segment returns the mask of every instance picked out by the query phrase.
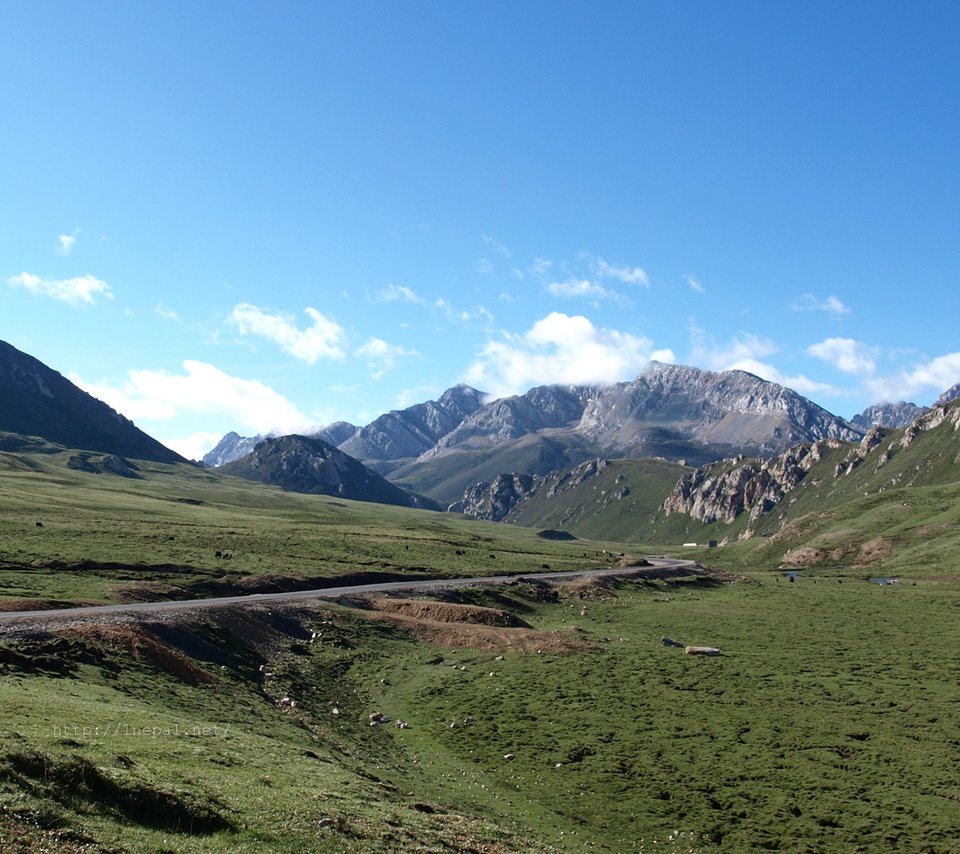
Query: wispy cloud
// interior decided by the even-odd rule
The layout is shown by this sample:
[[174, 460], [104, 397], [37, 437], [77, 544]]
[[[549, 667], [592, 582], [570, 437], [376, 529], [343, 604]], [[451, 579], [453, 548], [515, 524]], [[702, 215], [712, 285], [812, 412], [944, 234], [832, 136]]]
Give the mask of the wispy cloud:
[[807, 347], [806, 352], [843, 372], [864, 377], [874, 374], [879, 353], [878, 349], [849, 338], [832, 337]]
[[232, 376], [210, 364], [188, 359], [182, 363], [183, 373], [175, 374], [153, 370], [130, 370], [126, 379], [118, 383], [90, 383], [72, 374], [69, 379], [89, 393], [100, 399], [132, 420], [169, 421], [185, 413], [219, 416], [238, 430], [256, 433], [284, 433], [309, 431], [316, 424], [286, 398], [258, 380]]
[[890, 376], [871, 378], [867, 384], [877, 400], [890, 401], [915, 398], [922, 395], [937, 394], [941, 393], [960, 381], [960, 352], [953, 352], [936, 357]]
[[389, 283], [387, 287], [380, 290], [376, 296], [377, 300], [383, 302], [395, 302], [399, 301], [412, 304], [420, 304], [424, 303], [424, 299], [418, 295], [415, 291], [406, 286]]
[[701, 294], [705, 294], [706, 290], [698, 280], [693, 276], [687, 276], [686, 281], [691, 290], [697, 293]]
[[601, 285], [588, 279], [571, 278], [560, 282], [552, 282], [546, 286], [547, 292], [556, 297], [568, 298], [616, 299], [619, 295], [615, 292], [608, 290]]
[[416, 350], [408, 349], [398, 345], [392, 345], [381, 339], [375, 337], [371, 337], [355, 351], [355, 355], [366, 360], [372, 376], [375, 380], [379, 380], [386, 373], [394, 367], [398, 358], [415, 356], [419, 355]]
[[527, 267], [527, 273], [535, 278], [542, 279], [548, 276], [549, 272], [553, 266], [553, 261], [538, 257]]
[[512, 251], [502, 243], [495, 238], [489, 235], [483, 235], [482, 239], [492, 250], [508, 259], [513, 257]]
[[182, 323], [182, 321], [178, 314], [173, 310], [169, 308], [163, 303], [158, 303], [154, 308], [154, 313], [163, 318], [178, 323]]
[[308, 364], [313, 364], [320, 358], [338, 360], [346, 358], [342, 347], [346, 338], [345, 329], [312, 307], [305, 308], [304, 313], [312, 320], [312, 325], [302, 331], [297, 327], [293, 318], [286, 313], [266, 311], [252, 304], [244, 303], [236, 306], [227, 319], [228, 323], [235, 326], [242, 335], [251, 334], [272, 341], [283, 351]]
[[615, 330], [596, 327], [588, 318], [553, 312], [535, 323], [527, 332], [519, 335], [505, 332], [502, 338], [486, 342], [466, 374], [466, 381], [497, 396], [520, 393], [538, 384], [608, 384], [635, 376], [652, 358], [669, 362], [676, 361], [670, 350], [653, 351], [652, 342], [646, 338]]
[[800, 312], [811, 311], [819, 311], [836, 316], [841, 316], [851, 313], [852, 310], [847, 306], [835, 295], [831, 295], [824, 299], [820, 299], [811, 293], [805, 293], [790, 306], [792, 310]]
[[633, 267], [612, 265], [601, 257], [596, 259], [596, 266], [597, 274], [603, 278], [613, 278], [625, 284], [638, 285], [649, 287], [649, 281], [647, 273], [639, 266]]
[[62, 234], [58, 235], [56, 253], [67, 257], [72, 251], [81, 230], [77, 228], [69, 234]]
[[16, 276], [8, 277], [7, 284], [12, 287], [21, 287], [34, 294], [49, 297], [76, 307], [94, 303], [98, 297], [112, 298], [111, 288], [106, 282], [88, 274], [83, 276], [66, 279], [47, 279], [25, 272]]
[[455, 323], [464, 323], [476, 321], [482, 321], [486, 323], [492, 323], [494, 319], [494, 314], [482, 305], [476, 306], [469, 310], [457, 308], [452, 302], [441, 297], [434, 301], [433, 308], [441, 313], [447, 321]]

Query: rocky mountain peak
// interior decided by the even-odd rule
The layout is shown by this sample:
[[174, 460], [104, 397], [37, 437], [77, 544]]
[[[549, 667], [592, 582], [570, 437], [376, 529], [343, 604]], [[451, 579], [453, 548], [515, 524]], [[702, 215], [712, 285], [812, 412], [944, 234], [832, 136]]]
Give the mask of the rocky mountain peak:
[[588, 403], [578, 430], [597, 441], [606, 452], [629, 455], [636, 452], [654, 429], [668, 430], [674, 438], [701, 445], [708, 445], [766, 456], [783, 451], [799, 442], [833, 438], [849, 441], [859, 441], [862, 430], [835, 416], [790, 389], [739, 370], [716, 373], [691, 367], [653, 362], [633, 381], [609, 386]]
[[940, 406], [945, 405], [959, 398], [960, 398], [960, 381], [940, 395], [935, 403], [935, 406]]
[[905, 428], [928, 410], [926, 407], [921, 407], [911, 402], [900, 401], [895, 403], [884, 402], [867, 407], [864, 411], [850, 419], [852, 423], [864, 429], [868, 429], [875, 426], [897, 429]]

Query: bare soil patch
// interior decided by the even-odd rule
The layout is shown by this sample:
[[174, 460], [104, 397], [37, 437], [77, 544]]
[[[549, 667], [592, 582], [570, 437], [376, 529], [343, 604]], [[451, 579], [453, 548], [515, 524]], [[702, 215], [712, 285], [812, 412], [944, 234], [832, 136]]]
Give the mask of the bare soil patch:
[[825, 559], [825, 553], [821, 550], [809, 547], [803, 547], [792, 550], [783, 556], [783, 563], [788, 566], [808, 566], [820, 563]]
[[857, 558], [857, 564], [867, 564], [888, 559], [892, 552], [892, 540], [885, 537], [877, 537], [861, 545]]
[[63, 634], [80, 639], [143, 663], [156, 670], [169, 674], [182, 681], [192, 685], [213, 685], [216, 681], [213, 676], [182, 653], [161, 641], [141, 626], [133, 622], [111, 625], [88, 625], [71, 627]]
[[506, 611], [476, 606], [429, 601], [378, 599], [371, 602], [374, 611], [367, 611], [365, 615], [373, 619], [387, 619], [404, 628], [413, 636], [421, 640], [443, 646], [501, 652], [546, 653], [569, 653], [597, 648], [579, 630], [551, 631], [538, 630]]
[[506, 628], [532, 628], [529, 624], [505, 610], [464, 604], [458, 604], [426, 600], [379, 598], [371, 601], [372, 606], [375, 610], [428, 622], [455, 624], [462, 624]]

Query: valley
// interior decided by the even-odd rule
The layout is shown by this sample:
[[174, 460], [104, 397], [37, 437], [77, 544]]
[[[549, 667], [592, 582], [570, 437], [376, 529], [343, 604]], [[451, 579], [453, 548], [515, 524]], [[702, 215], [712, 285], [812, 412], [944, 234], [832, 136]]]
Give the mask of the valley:
[[[944, 399], [902, 427], [875, 425], [846, 439], [827, 434], [761, 455], [695, 459], [589, 456], [597, 448], [555, 423], [570, 411], [549, 406], [533, 431], [484, 446], [473, 427], [465, 450], [423, 453], [415, 460], [355, 460], [327, 439], [389, 449], [388, 429], [262, 440], [235, 462], [208, 468], [163, 456], [116, 455], [99, 442], [102, 409], [71, 409], [89, 446], [9, 430], [0, 437], [0, 849], [13, 852], [432, 852], [949, 851], [960, 832], [960, 778], [955, 767], [960, 671], [949, 645], [960, 602], [960, 405]], [[435, 496], [483, 470], [492, 474], [446, 513]], [[421, 410], [420, 447], [453, 424], [432, 403]], [[476, 395], [451, 394], [467, 420], [484, 411]], [[32, 362], [25, 383], [53, 386]], [[423, 492], [404, 487], [403, 478], [416, 469]], [[514, 401], [506, 425], [530, 408]], [[528, 461], [518, 470], [496, 471], [506, 461]]]

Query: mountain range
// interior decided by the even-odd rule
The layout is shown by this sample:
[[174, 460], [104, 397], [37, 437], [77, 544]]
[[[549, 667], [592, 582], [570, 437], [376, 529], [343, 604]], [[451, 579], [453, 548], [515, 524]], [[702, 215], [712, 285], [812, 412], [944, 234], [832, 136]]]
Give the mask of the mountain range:
[[[228, 432], [202, 463], [228, 474], [296, 491], [419, 508], [444, 509], [493, 520], [589, 531], [613, 525], [620, 537], [632, 538], [639, 520], [678, 513], [702, 525], [735, 525], [743, 515], [755, 521], [780, 503], [820, 461], [844, 448], [859, 448], [844, 465], [856, 467], [865, 447], [890, 430], [918, 431], [960, 394], [960, 383], [945, 392], [931, 409], [904, 402], [872, 406], [849, 422], [830, 413], [790, 389], [741, 371], [716, 372], [654, 362], [632, 381], [606, 386], [540, 386], [523, 394], [491, 401], [479, 390], [459, 384], [436, 399], [384, 414], [363, 428], [339, 421], [310, 436], [244, 437]], [[139, 460], [187, 462], [120, 415], [32, 357], [0, 341], [0, 432], [39, 437], [66, 447]], [[116, 472], [116, 465], [92, 465], [87, 470]]]
[[[790, 389], [741, 371], [715, 373], [694, 368], [654, 362], [634, 380], [601, 388], [592, 386], [540, 386], [520, 395], [489, 401], [481, 391], [462, 385], [446, 391], [438, 400], [387, 413], [363, 428], [340, 424], [335, 436], [328, 427], [318, 435], [401, 486], [449, 505], [462, 499], [466, 490], [508, 472], [538, 477], [597, 458], [664, 458], [697, 465], [737, 454], [768, 456], [785, 450], [797, 442], [833, 438], [843, 441], [858, 441], [865, 429], [833, 415]], [[218, 465], [249, 452], [255, 440], [230, 433], [204, 459], [204, 465]]]

